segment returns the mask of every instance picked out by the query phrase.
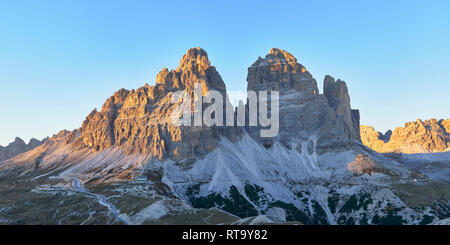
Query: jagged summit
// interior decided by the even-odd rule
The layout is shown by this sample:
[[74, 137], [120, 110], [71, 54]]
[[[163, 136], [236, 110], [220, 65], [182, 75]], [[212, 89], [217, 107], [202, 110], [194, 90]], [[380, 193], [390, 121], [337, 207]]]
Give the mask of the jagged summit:
[[201, 84], [203, 94], [211, 90], [216, 90], [225, 95], [226, 91], [225, 84], [216, 69], [211, 65], [206, 52], [199, 48], [190, 48], [182, 58], [179, 67], [175, 70], [163, 69], [157, 76], [155, 86], [146, 85], [136, 90], [128, 90], [122, 89], [118, 91], [105, 102], [101, 111], [94, 110], [83, 123], [81, 130], [81, 136], [76, 142], [79, 148], [89, 148], [95, 151], [102, 151], [110, 147], [120, 147], [128, 154], [138, 153], [147, 154], [160, 160], [170, 158], [175, 160], [186, 159], [192, 159], [199, 155], [205, 154], [215, 148], [216, 140], [220, 134], [232, 135], [234, 134], [226, 130], [220, 132], [214, 127], [195, 128], [191, 127], [187, 128], [173, 126], [171, 115], [178, 105], [171, 102], [172, 92], [182, 90], [190, 93], [194, 90], [196, 82]]
[[284, 50], [276, 48], [272, 48], [268, 54], [266, 55], [266, 59], [275, 59], [280, 61], [293, 62], [297, 63], [297, 59], [290, 53]]
[[207, 53], [202, 48], [190, 48], [185, 55], [184, 54], [177, 69], [175, 70], [171, 70], [164, 68], [158, 73], [156, 80], [156, 86], [162, 86], [157, 88], [160, 90], [184, 90], [191, 91], [194, 89], [195, 83], [200, 83], [202, 86], [202, 92], [205, 93], [210, 90], [216, 90], [225, 95], [226, 89], [225, 84], [213, 65], [211, 66]]
[[206, 69], [210, 66], [210, 62], [208, 58], [208, 55], [206, 51], [198, 47], [194, 47], [196, 48], [190, 48], [185, 55], [184, 54], [177, 69], [177, 71], [187, 68], [191, 68], [197, 66], [198, 66], [197, 69]]
[[[252, 66], [248, 68], [247, 85], [247, 91], [278, 91], [280, 95], [280, 131], [277, 138], [286, 145], [293, 148], [299, 147], [298, 142], [307, 141], [313, 135], [317, 142], [311, 142], [310, 147], [323, 151], [330, 147], [348, 147], [352, 145], [355, 139], [359, 141], [359, 111], [351, 109], [347, 86], [342, 80], [335, 81], [330, 75], [326, 77], [324, 90], [326, 90], [325, 94], [320, 94], [316, 81], [303, 65], [299, 64], [294, 56], [285, 50], [273, 48], [264, 59], [260, 57]], [[250, 134], [266, 146], [273, 145], [274, 139], [269, 138], [257, 138], [258, 129], [249, 128]]]
[[272, 48], [269, 52], [265, 57], [265, 58], [258, 57], [257, 61], [254, 62], [251, 67], [265, 66], [269, 66], [275, 64], [287, 64], [292, 63], [297, 64], [297, 59], [290, 53], [284, 50], [276, 48]]
[[272, 48], [264, 59], [260, 57], [248, 69], [248, 74], [247, 79], [248, 83], [247, 90], [257, 91], [266, 90], [271, 90], [284, 91], [292, 89], [303, 93], [306, 95], [318, 95], [319, 92], [316, 81], [303, 65], [299, 64], [294, 56], [288, 52], [277, 48]]
[[16, 137], [13, 143], [10, 144], [21, 145], [26, 145], [25, 141], [19, 137]]

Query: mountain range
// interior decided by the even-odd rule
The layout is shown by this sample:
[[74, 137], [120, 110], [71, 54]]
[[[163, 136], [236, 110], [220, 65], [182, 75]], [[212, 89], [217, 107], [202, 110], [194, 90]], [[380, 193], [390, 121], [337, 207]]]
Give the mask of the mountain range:
[[372, 126], [361, 126], [361, 137], [362, 143], [375, 150], [384, 153], [388, 152], [407, 153], [423, 153], [444, 152], [450, 150], [450, 119], [443, 119], [439, 120], [433, 119], [423, 121], [419, 119], [414, 122], [405, 123], [405, 126], [396, 128], [393, 132], [389, 130], [384, 134], [377, 132]]
[[[145, 85], [135, 90], [121, 89], [107, 99], [100, 110], [93, 110], [78, 129], [60, 132], [40, 145], [0, 162], [0, 223], [13, 224], [250, 224], [273, 223], [326, 224], [428, 224], [435, 222], [446, 223], [450, 215], [450, 177], [448, 167], [450, 156], [445, 153], [407, 156], [399, 154], [405, 141], [425, 146], [430, 139], [434, 145], [427, 145], [428, 153], [448, 149], [448, 130], [441, 134], [438, 128], [448, 129], [447, 121], [426, 121], [395, 130], [390, 137], [376, 132], [373, 128], [360, 126], [360, 112], [351, 107], [349, 92], [345, 82], [326, 75], [322, 94], [316, 81], [307, 69], [289, 52], [274, 47], [264, 58], [260, 57], [248, 68], [247, 91], [279, 91], [279, 133], [274, 137], [261, 137], [259, 133], [262, 126], [173, 126], [171, 115], [179, 104], [171, 101], [172, 95], [179, 90], [193, 95], [196, 84], [200, 84], [203, 96], [210, 91], [218, 91], [227, 100], [225, 83], [204, 50], [192, 47], [182, 58], [177, 69], [162, 69], [157, 76], [155, 86]], [[409, 130], [420, 136], [412, 140]], [[434, 165], [432, 169], [423, 168], [429, 164]]]
[[0, 145], [0, 161], [8, 159], [25, 152], [30, 150], [40, 145], [44, 142], [44, 140], [40, 141], [36, 139], [32, 138], [27, 145], [21, 138], [17, 137], [16, 136], [15, 140], [8, 145], [4, 147]]

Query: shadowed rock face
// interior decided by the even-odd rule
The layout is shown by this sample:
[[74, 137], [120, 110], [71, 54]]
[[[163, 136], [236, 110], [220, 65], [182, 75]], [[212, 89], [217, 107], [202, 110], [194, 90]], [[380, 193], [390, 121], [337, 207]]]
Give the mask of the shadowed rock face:
[[222, 135], [227, 136], [232, 140], [238, 136], [238, 131], [232, 128], [206, 127], [177, 127], [173, 125], [171, 115], [173, 111], [179, 104], [170, 102], [173, 92], [183, 90], [192, 95], [195, 83], [201, 83], [203, 95], [212, 90], [220, 91], [224, 96], [226, 92], [226, 87], [221, 77], [214, 67], [212, 67], [205, 51], [199, 48], [192, 48], [183, 56], [177, 69], [169, 71], [166, 67], [157, 75], [155, 86], [146, 85], [136, 90], [120, 90], [107, 100], [100, 111], [94, 110], [86, 119], [81, 127], [82, 136], [77, 143], [80, 148], [88, 147], [95, 151], [101, 151], [112, 146], [121, 146], [127, 154], [139, 153], [150, 154], [160, 160], [170, 158], [174, 160], [191, 159], [206, 154], [215, 148], [218, 138]]
[[350, 100], [346, 84], [340, 80], [336, 81], [330, 76], [326, 76], [324, 84], [324, 94], [319, 94], [316, 81], [303, 65], [297, 63], [297, 59], [289, 53], [283, 50], [272, 48], [264, 59], [260, 57], [248, 70], [247, 83], [248, 81], [247, 91], [255, 91], [274, 90], [280, 92], [280, 134], [274, 138], [259, 138], [260, 127], [249, 127], [248, 130], [251, 135], [266, 146], [271, 146], [276, 138], [289, 148], [301, 149], [301, 144], [306, 143], [313, 152], [316, 146], [320, 153], [330, 148], [346, 147], [352, 145], [354, 140], [359, 138], [359, 111], [350, 109]]
[[343, 119], [348, 128], [352, 135], [355, 139], [360, 140], [360, 134], [359, 121], [360, 119], [359, 114], [359, 110], [352, 110], [350, 104], [350, 98], [347, 86], [345, 82], [338, 79], [337, 81], [331, 76], [327, 75], [324, 80], [324, 93], [328, 100], [329, 105], [330, 105], [339, 117]]
[[450, 136], [449, 131], [450, 120], [440, 120], [432, 119], [423, 121], [418, 119], [414, 122], [407, 122], [404, 127], [398, 127], [392, 133], [390, 130], [384, 135], [376, 131], [373, 127], [367, 126], [361, 126], [361, 137], [364, 144], [378, 152], [391, 152], [414, 153], [421, 153], [440, 152], [447, 151], [450, 146]]
[[14, 142], [10, 143], [8, 146], [4, 147], [0, 146], [0, 161], [2, 161], [13, 157], [22, 153], [30, 150], [42, 144], [43, 142], [36, 139], [32, 138], [28, 144], [26, 144], [21, 138], [17, 137], [16, 137]]

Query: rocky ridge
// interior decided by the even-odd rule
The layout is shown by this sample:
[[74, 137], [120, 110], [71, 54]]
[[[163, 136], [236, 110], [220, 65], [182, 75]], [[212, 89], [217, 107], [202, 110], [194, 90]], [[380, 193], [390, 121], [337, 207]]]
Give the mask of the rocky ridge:
[[4, 146], [0, 146], [0, 161], [2, 161], [8, 159], [25, 152], [30, 150], [42, 144], [45, 140], [40, 141], [34, 138], [30, 139], [29, 143], [27, 145], [21, 138], [17, 137], [16, 137], [14, 141], [7, 146], [3, 147]]
[[450, 120], [440, 120], [432, 119], [423, 121], [419, 119], [414, 122], [405, 123], [404, 127], [398, 127], [393, 132], [389, 130], [384, 134], [377, 132], [372, 126], [361, 126], [361, 138], [363, 143], [377, 152], [412, 153], [428, 153], [449, 151], [450, 145], [450, 135], [449, 130]]

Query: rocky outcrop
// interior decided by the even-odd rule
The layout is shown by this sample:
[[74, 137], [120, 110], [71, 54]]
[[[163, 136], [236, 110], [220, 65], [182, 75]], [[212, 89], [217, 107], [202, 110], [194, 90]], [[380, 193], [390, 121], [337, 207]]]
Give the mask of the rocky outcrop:
[[32, 138], [27, 145], [21, 138], [17, 137], [16, 137], [14, 142], [10, 143], [8, 146], [4, 147], [0, 146], [0, 161], [2, 161], [13, 157], [22, 153], [30, 150], [42, 144], [44, 142], [33, 138]]
[[376, 131], [373, 127], [367, 126], [361, 126], [361, 137], [364, 144], [376, 151], [381, 152], [412, 153], [426, 153], [447, 151], [450, 147], [450, 139], [449, 128], [450, 120], [440, 120], [432, 119], [423, 121], [419, 119], [414, 122], [407, 122], [404, 127], [398, 127], [393, 132], [389, 131], [384, 135]]
[[81, 128], [81, 136], [77, 142], [79, 148], [88, 147], [95, 151], [102, 151], [109, 147], [116, 146], [123, 148], [127, 154], [139, 153], [152, 155], [159, 160], [170, 158], [177, 161], [194, 158], [205, 154], [214, 149], [220, 136], [225, 136], [232, 140], [239, 135], [237, 128], [196, 126], [188, 127], [183, 126], [179, 127], [172, 124], [172, 113], [180, 104], [171, 102], [171, 97], [174, 92], [183, 90], [192, 95], [196, 83], [200, 83], [203, 95], [212, 90], [218, 91], [225, 95], [226, 89], [224, 82], [215, 67], [211, 66], [206, 52], [199, 48], [192, 48], [183, 56], [177, 69], [169, 71], [166, 67], [157, 75], [155, 86], [146, 85], [136, 90], [128, 90], [122, 89], [118, 91], [105, 102], [100, 111], [95, 110], [86, 118]]
[[276, 137], [272, 138], [259, 137], [260, 127], [249, 127], [248, 130], [253, 137], [269, 148], [277, 140], [281, 141], [286, 147], [299, 150], [303, 149], [303, 144], [308, 145], [309, 152], [322, 152], [332, 148], [347, 147], [353, 144], [354, 140], [359, 138], [359, 111], [351, 110], [348, 92], [345, 82], [338, 80], [336, 83], [330, 75], [325, 78], [324, 89], [325, 94], [319, 94], [316, 80], [312, 76], [303, 65], [299, 64], [294, 56], [283, 50], [274, 48], [263, 58], [259, 57], [257, 61], [248, 69], [247, 85], [247, 91], [279, 91], [280, 97], [280, 109], [279, 113], [280, 131]]
[[368, 174], [370, 175], [374, 173], [382, 172], [382, 170], [380, 166], [366, 154], [361, 154], [357, 155], [354, 161], [349, 163], [348, 164], [347, 166], [349, 170], [350, 171], [357, 175]]

